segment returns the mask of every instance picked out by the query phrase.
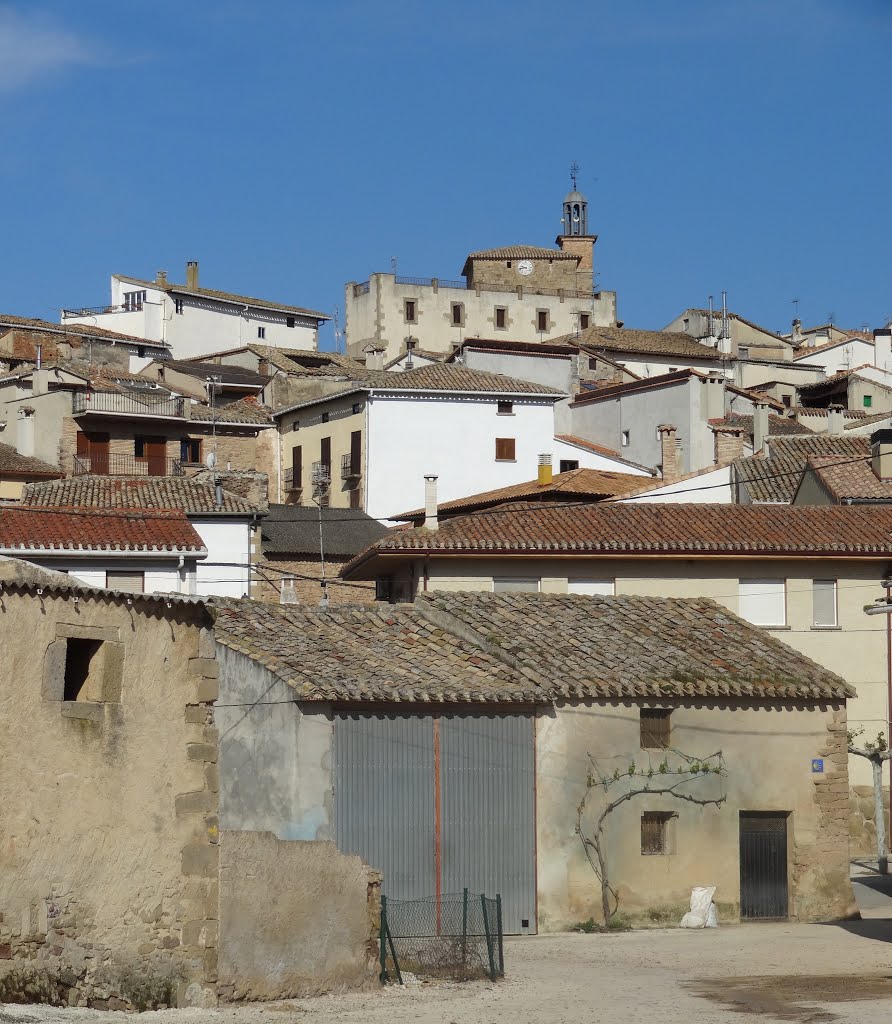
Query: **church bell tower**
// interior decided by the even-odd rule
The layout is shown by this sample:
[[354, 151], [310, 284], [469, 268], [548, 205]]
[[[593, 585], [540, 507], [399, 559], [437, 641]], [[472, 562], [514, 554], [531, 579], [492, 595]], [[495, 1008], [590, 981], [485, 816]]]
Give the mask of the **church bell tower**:
[[598, 236], [588, 234], [588, 206], [586, 198], [577, 190], [578, 163], [574, 162], [570, 165], [571, 190], [564, 199], [561, 218], [562, 230], [556, 240], [561, 250], [578, 257], [577, 278], [579, 291], [593, 291], [594, 272], [593, 263], [593, 251]]

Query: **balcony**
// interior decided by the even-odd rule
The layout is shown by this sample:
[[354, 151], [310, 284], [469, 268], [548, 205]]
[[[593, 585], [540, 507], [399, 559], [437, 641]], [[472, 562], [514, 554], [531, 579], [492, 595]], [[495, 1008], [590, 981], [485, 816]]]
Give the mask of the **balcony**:
[[349, 480], [353, 480], [361, 476], [361, 472], [359, 460], [355, 460], [351, 454], [344, 454], [341, 459], [341, 479], [345, 481]]
[[300, 475], [295, 483], [293, 467], [285, 470], [284, 477], [284, 486], [286, 491], [297, 494], [299, 495], [302, 490]]
[[149, 394], [131, 394], [120, 392], [105, 392], [97, 391], [84, 393], [80, 392], [74, 394], [73, 403], [73, 412], [75, 416], [89, 414], [115, 415], [142, 418], [154, 418], [158, 417], [185, 419], [184, 399], [164, 394], [156, 396]]
[[179, 460], [162, 456], [151, 456], [140, 458], [131, 455], [100, 452], [89, 455], [76, 455], [72, 457], [72, 476], [91, 475], [126, 476], [183, 476], [182, 464]]
[[69, 319], [86, 317], [123, 312], [138, 312], [143, 308], [141, 303], [136, 306], [129, 304], [123, 304], [99, 306], [95, 307], [84, 307], [77, 309], [62, 309], [62, 320]]

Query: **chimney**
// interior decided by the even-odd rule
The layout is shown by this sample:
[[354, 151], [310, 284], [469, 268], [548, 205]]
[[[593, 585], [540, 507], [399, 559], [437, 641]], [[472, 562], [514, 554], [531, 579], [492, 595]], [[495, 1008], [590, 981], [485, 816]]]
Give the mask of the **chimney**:
[[875, 348], [874, 357], [874, 365], [879, 368], [885, 370], [892, 370], [892, 328], [884, 328], [873, 331]]
[[714, 437], [714, 456], [716, 464], [725, 464], [739, 460], [744, 457], [744, 435], [745, 431], [743, 427], [730, 426], [712, 426]]
[[194, 291], [199, 291], [199, 265], [198, 261], [188, 261], [186, 265], [186, 282], [185, 286], [187, 290]]
[[678, 478], [680, 474], [679, 459], [677, 440], [677, 428], [672, 425], [661, 425], [657, 428], [660, 434], [661, 448], [662, 476], [664, 482], [670, 482]]
[[844, 432], [844, 408], [840, 405], [830, 405], [828, 412], [828, 422], [827, 433], [833, 435], [842, 435]]
[[297, 594], [295, 585], [297, 577], [289, 576], [281, 578], [280, 587], [280, 595], [279, 604], [298, 604], [299, 600]]
[[376, 347], [369, 347], [365, 349], [366, 355], [365, 365], [366, 369], [378, 371], [383, 370], [384, 366], [384, 355], [385, 349]]
[[538, 476], [537, 481], [539, 486], [546, 486], [552, 484], [553, 480], [553, 475], [552, 458], [551, 454], [542, 453], [538, 457]]
[[725, 379], [722, 374], [715, 371], [709, 374], [704, 384], [706, 391], [706, 420], [722, 419], [725, 415]]
[[158, 270], [156, 273], [155, 283], [163, 288], [167, 288], [167, 274], [166, 270]]
[[433, 531], [437, 531], [439, 526], [438, 518], [437, 475], [429, 474], [424, 475], [425, 485], [425, 515], [424, 528]]
[[767, 403], [758, 400], [753, 403], [753, 440], [754, 454], [762, 451], [766, 458], [767, 453], [769, 430], [769, 408]]
[[870, 437], [871, 466], [874, 473], [879, 480], [886, 481], [892, 480], [892, 429], [884, 428], [874, 432]]
[[36, 346], [36, 367], [38, 370], [42, 368], [42, 345], [38, 342]]
[[28, 406], [19, 408], [18, 415], [16, 449], [20, 456], [34, 457], [35, 452], [35, 428], [34, 409]]
[[803, 344], [804, 338], [801, 328], [801, 320], [797, 318], [792, 321], [791, 341], [794, 347], [799, 347]]

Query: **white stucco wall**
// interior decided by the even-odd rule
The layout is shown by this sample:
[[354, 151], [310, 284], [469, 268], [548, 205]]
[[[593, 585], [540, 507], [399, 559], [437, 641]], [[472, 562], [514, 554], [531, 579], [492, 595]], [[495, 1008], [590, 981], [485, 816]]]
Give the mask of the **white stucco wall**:
[[652, 475], [647, 469], [628, 463], [619, 458], [615, 458], [591, 451], [583, 446], [579, 446], [554, 438], [552, 445], [553, 469], [555, 473], [559, 472], [560, 460], [578, 460], [580, 469], [594, 469], [612, 472], [625, 473], [636, 476], [647, 477]]
[[[124, 300], [124, 293], [144, 290], [146, 294], [142, 309], [130, 312], [124, 311], [66, 319], [66, 323], [84, 323], [127, 334], [169, 343], [173, 359], [183, 359], [257, 342], [274, 346], [312, 350], [317, 349], [317, 320], [296, 314], [244, 306], [234, 302], [224, 302], [197, 295], [182, 294], [175, 296], [183, 301], [183, 314], [175, 312], [175, 297], [162, 290], [119, 280], [113, 276], [111, 280], [111, 305], [120, 305]], [[295, 327], [287, 327], [288, 316], [294, 316]], [[264, 328], [265, 336], [261, 339], [258, 335], [258, 328]]]
[[207, 549], [208, 555], [205, 561], [198, 564], [195, 585], [197, 594], [233, 597], [241, 597], [250, 594], [251, 527], [244, 521], [235, 521], [219, 518], [198, 519], [190, 517], [190, 521]]
[[815, 352], [802, 355], [795, 359], [796, 364], [820, 367], [829, 376], [841, 371], [865, 364], [874, 364], [874, 344], [861, 339], [853, 339], [847, 342]]
[[[538, 455], [554, 450], [552, 398], [489, 395], [467, 396], [430, 392], [401, 396], [371, 393], [368, 402], [368, 453], [366, 511], [378, 520], [424, 504], [424, 474], [438, 475], [438, 499], [443, 502], [532, 479], [537, 475]], [[495, 438], [515, 438], [515, 461], [495, 461]], [[499, 415], [497, 411], [499, 397], [513, 401], [513, 415]]]
[[29, 555], [29, 561], [48, 569], [65, 572], [86, 585], [103, 588], [109, 585], [114, 586], [114, 582], [107, 579], [107, 572], [141, 572], [144, 576], [144, 593], [190, 593], [190, 580], [195, 574], [195, 559], [186, 559], [182, 572], [178, 567], [178, 556], [162, 560], [137, 557], [91, 556], [78, 557], [72, 556], [54, 558]]

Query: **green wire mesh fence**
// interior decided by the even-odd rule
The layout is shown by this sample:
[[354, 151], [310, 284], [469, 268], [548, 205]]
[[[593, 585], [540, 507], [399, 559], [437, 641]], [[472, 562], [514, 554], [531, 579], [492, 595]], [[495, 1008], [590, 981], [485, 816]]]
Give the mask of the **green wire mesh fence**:
[[393, 981], [403, 984], [403, 972], [423, 980], [447, 979], [461, 981], [487, 977], [494, 981], [504, 973], [501, 896], [490, 897], [465, 891], [406, 901], [381, 897], [380, 961], [382, 982]]

